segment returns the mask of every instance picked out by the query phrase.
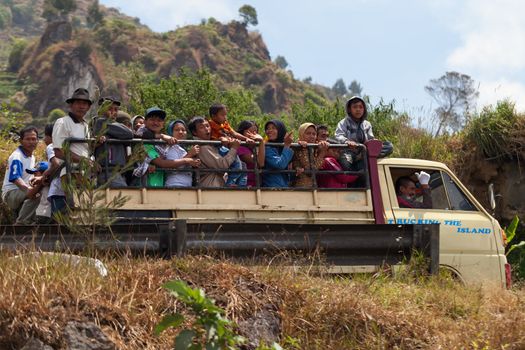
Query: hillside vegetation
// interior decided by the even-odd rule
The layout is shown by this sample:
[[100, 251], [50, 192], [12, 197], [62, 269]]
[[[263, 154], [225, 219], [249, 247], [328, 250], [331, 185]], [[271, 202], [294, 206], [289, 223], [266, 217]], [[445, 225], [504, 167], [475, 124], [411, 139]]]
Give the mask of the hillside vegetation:
[[[85, 21], [86, 10], [93, 2], [81, 1], [77, 6], [77, 10], [67, 17], [46, 22], [38, 15], [43, 1], [31, 0], [35, 10], [30, 14], [35, 26], [24, 25], [14, 20], [4, 27], [1, 35], [6, 39], [0, 61], [5, 63], [6, 71], [0, 78], [0, 87], [4, 85], [3, 96], [16, 103], [19, 109], [28, 110], [37, 124], [43, 124], [51, 111], [56, 108], [64, 108], [64, 101], [76, 87], [83, 86], [93, 92], [98, 91], [105, 95], [119, 96], [126, 103], [129, 98], [130, 69], [137, 69], [155, 81], [178, 74], [182, 67], [195, 71], [205, 68], [213, 73], [221, 90], [241, 87], [252, 92], [261, 111], [271, 113], [290, 110], [293, 103], [303, 103], [308, 98], [318, 102], [327, 101], [329, 89], [294, 79], [292, 72], [281, 68], [271, 61], [270, 55], [261, 35], [256, 31], [250, 31], [245, 23], [234, 21], [224, 24], [211, 18], [198, 25], [190, 25], [163, 33], [155, 33], [137, 20], [100, 6], [100, 11], [105, 14], [104, 20], [90, 26]], [[30, 0], [21, 0], [10, 5], [1, 5], [0, 11], [12, 11], [17, 8], [25, 8]]]

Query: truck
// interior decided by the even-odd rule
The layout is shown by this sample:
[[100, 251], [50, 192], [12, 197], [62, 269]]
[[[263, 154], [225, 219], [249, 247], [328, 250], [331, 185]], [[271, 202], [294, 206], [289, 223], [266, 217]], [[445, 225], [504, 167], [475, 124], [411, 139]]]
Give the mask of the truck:
[[[202, 188], [198, 187], [170, 189], [146, 188], [106, 188], [106, 201], [110, 200], [119, 194], [128, 196], [127, 203], [118, 210], [122, 217], [146, 216], [152, 219], [183, 220], [189, 224], [207, 223], [240, 225], [261, 224], [313, 225], [338, 227], [350, 233], [362, 229], [363, 225], [378, 225], [387, 231], [401, 225], [439, 225], [439, 267], [447, 270], [464, 283], [493, 283], [503, 287], [511, 285], [511, 271], [505, 255], [505, 235], [500, 225], [476, 199], [445, 164], [433, 161], [401, 158], [378, 158], [382, 144], [377, 140], [370, 140], [366, 145], [365, 167], [360, 174], [365, 177], [366, 185], [361, 188], [325, 189], [315, 187], [307, 189], [286, 188], [270, 189], [257, 186], [253, 188]], [[405, 175], [415, 179], [414, 173], [422, 171], [430, 174], [432, 209], [403, 208], [399, 205], [395, 185], [398, 178]], [[359, 269], [354, 265], [352, 271], [363, 271], [364, 265]], [[339, 271], [345, 271], [344, 266], [339, 266]], [[264, 171], [255, 169], [257, 175]], [[182, 141], [191, 144], [196, 143], [192, 141]]]

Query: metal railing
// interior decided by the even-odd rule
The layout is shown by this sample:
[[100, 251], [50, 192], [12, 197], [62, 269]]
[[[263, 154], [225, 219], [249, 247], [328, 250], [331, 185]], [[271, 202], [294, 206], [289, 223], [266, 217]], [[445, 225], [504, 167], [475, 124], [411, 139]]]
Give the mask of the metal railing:
[[[394, 265], [408, 262], [413, 256], [414, 251], [418, 251], [426, 260], [429, 273], [436, 274], [439, 268], [439, 225], [347, 225], [325, 224], [268, 224], [256, 223], [228, 224], [187, 223], [186, 220], [178, 219], [172, 222], [162, 221], [152, 223], [138, 222], [113, 224], [109, 227], [97, 227], [97, 234], [92, 244], [97, 249], [131, 251], [140, 254], [148, 253], [167, 257], [191, 254], [213, 254], [235, 258], [245, 261], [254, 261], [265, 256], [273, 257], [285, 252], [292, 254], [283, 254], [300, 265], [302, 257], [319, 257], [320, 262], [334, 267], [355, 266], [371, 266]], [[82, 251], [87, 245], [86, 237], [77, 234], [60, 225], [20, 226], [0, 226], [0, 250], [5, 249], [19, 251], [26, 249], [36, 249], [46, 251]]]
[[[259, 143], [252, 144], [253, 148], [253, 154], [255, 165], [254, 169], [206, 168], [164, 168], [156, 167], [156, 171], [171, 172], [192, 173], [195, 180], [193, 186], [179, 188], [196, 188], [217, 189], [217, 187], [205, 187], [200, 185], [200, 179], [203, 173], [222, 173], [243, 174], [254, 173], [255, 177], [256, 185], [248, 187], [226, 187], [233, 189], [259, 189], [263, 188], [268, 189], [277, 189], [274, 187], [263, 187], [261, 183], [261, 176], [268, 174], [296, 174], [296, 170], [270, 170], [259, 167], [256, 160], [258, 155], [257, 147]], [[335, 189], [329, 188], [319, 187], [317, 183], [317, 175], [335, 175], [339, 174], [350, 175], [356, 175], [360, 179], [364, 180], [359, 189], [370, 189], [369, 167], [366, 147], [362, 145], [358, 148], [362, 155], [362, 159], [363, 169], [355, 171], [338, 171], [320, 170], [312, 166], [315, 162], [315, 150], [319, 144], [308, 144], [304, 146], [294, 142], [290, 147], [294, 149], [306, 147], [308, 151], [308, 157], [310, 166], [308, 169], [304, 169], [303, 174], [309, 175], [312, 180], [312, 187], [296, 187], [290, 186], [284, 188], [299, 190], [311, 189], [334, 190], [344, 190], [345, 188], [340, 188]], [[109, 164], [109, 152], [108, 145], [113, 144], [119, 144], [124, 146], [149, 144], [154, 145], [167, 145], [165, 141], [159, 140], [132, 139], [128, 140], [107, 139], [100, 147], [104, 147], [102, 154], [104, 156], [102, 170], [106, 180], [110, 178], [113, 167]], [[179, 140], [178, 144], [182, 146], [205, 145], [212, 145], [218, 147], [222, 146], [221, 141], [195, 140]], [[96, 139], [88, 139], [68, 138], [65, 143], [94, 143]], [[125, 188], [160, 188], [146, 185], [145, 176], [143, 176], [140, 185], [129, 185]], [[328, 148], [337, 148], [346, 149], [349, 147], [345, 144], [330, 144]], [[284, 143], [276, 143], [268, 142], [264, 146], [275, 147], [284, 147]], [[66, 151], [66, 168], [70, 169], [71, 160], [70, 155]], [[242, 140], [241, 145], [251, 145]], [[351, 190], [356, 188], [350, 187], [345, 189]], [[95, 161], [100, 163], [100, 158]], [[111, 187], [114, 188], [123, 188], [121, 187]]]

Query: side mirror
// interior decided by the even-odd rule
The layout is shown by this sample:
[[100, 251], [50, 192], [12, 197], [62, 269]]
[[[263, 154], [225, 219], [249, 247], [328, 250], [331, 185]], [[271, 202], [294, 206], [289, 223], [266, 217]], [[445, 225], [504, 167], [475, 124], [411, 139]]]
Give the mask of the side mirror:
[[488, 187], [488, 189], [489, 203], [492, 211], [494, 211], [496, 207], [496, 204], [494, 190], [494, 184], [492, 183], [490, 183]]

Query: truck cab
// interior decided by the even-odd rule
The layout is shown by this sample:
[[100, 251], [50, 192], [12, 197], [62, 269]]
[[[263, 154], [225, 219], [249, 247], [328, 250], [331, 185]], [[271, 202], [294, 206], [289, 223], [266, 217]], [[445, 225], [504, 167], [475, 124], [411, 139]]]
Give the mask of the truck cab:
[[[506, 281], [506, 261], [502, 231], [499, 224], [482, 206], [457, 178], [448, 167], [441, 163], [423, 160], [386, 158], [378, 161], [379, 178], [386, 223], [391, 224], [420, 224], [435, 223], [440, 225], [440, 265], [449, 270], [464, 282], [471, 283], [482, 281]], [[432, 200], [432, 207], [427, 209], [419, 208], [404, 208], [398, 201], [398, 195], [395, 185], [397, 180], [402, 176], [410, 177], [416, 182], [415, 172], [424, 171], [430, 175], [430, 185]]]

